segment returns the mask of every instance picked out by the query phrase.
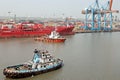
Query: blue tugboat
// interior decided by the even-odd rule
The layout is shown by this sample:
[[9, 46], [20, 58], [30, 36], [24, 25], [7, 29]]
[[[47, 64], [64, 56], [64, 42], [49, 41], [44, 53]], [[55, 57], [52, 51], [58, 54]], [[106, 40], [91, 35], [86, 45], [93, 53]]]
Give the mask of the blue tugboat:
[[33, 59], [25, 63], [17, 65], [11, 66], [9, 66], [3, 70], [3, 74], [8, 78], [23, 78], [32, 76], [44, 73], [51, 71], [56, 70], [62, 67], [63, 65], [63, 60], [59, 59], [52, 58], [54, 57], [52, 56], [51, 55], [48, 51], [40, 50], [35, 49]]

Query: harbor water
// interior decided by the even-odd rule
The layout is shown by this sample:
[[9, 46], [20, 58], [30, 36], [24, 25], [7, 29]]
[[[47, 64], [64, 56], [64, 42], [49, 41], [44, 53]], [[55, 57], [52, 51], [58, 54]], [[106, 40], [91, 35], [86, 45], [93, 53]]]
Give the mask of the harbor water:
[[[120, 80], [120, 32], [116, 32], [110, 33], [112, 32], [104, 33], [100, 32], [102, 33], [84, 33], [66, 36], [65, 35], [66, 39], [65, 43], [49, 43], [34, 41], [34, 39], [32, 38], [22, 38], [16, 39], [18, 38], [8, 39], [0, 39], [0, 80], [14, 80], [12, 79], [6, 78], [5, 77], [2, 72], [3, 72], [3, 68], [7, 67], [8, 66], [23, 63], [33, 58], [33, 52], [35, 48], [40, 49], [45, 49], [49, 51], [53, 56], [64, 60], [64, 65], [61, 69], [43, 74], [31, 77], [19, 79], [18, 80]], [[14, 79], [15, 80], [17, 80], [18, 79]]]

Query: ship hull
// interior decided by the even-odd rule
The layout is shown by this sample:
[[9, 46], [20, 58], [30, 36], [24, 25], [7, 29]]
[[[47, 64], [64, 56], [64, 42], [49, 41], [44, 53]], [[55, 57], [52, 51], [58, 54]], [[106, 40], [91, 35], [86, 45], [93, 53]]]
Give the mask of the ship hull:
[[48, 34], [50, 34], [51, 31], [24, 31], [16, 32], [18, 31], [14, 32], [1, 32], [0, 34], [0, 38], [15, 38], [13, 37], [17, 38], [28, 37], [35, 37], [42, 36]]
[[[54, 29], [55, 28], [45, 28], [45, 29], [31, 30], [16, 30], [12, 29], [14, 30], [10, 30], [4, 31], [5, 30], [0, 30], [0, 38], [10, 38], [15, 37], [16, 38], [29, 37], [36, 37], [45, 35], [49, 35]], [[75, 33], [72, 31], [74, 27], [58, 27], [57, 29], [57, 33], [58, 31], [60, 35], [72, 35]]]
[[73, 32], [74, 26], [65, 27], [67, 26], [60, 27], [60, 25], [57, 29], [57, 32], [61, 35], [74, 35], [76, 33]]
[[56, 43], [65, 42], [66, 39], [64, 38], [59, 38], [55, 39], [49, 38], [35, 38], [35, 41], [39, 41], [46, 42], [55, 42]]
[[36, 69], [35, 71], [31, 71], [22, 73], [14, 72], [7, 72], [5, 68], [3, 71], [3, 73], [6, 77], [7, 78], [11, 78], [15, 79], [20, 78], [24, 78], [33, 76], [38, 75], [44, 73], [45, 73], [56, 70], [62, 67], [64, 65], [62, 63], [60, 64], [55, 67], [43, 70], [40, 70]]

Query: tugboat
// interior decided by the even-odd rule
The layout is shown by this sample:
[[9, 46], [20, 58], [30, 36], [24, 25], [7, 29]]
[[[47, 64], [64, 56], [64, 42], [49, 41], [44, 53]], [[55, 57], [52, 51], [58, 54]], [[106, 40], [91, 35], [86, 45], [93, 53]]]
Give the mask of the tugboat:
[[39, 41], [48, 42], [65, 42], [66, 39], [63, 37], [61, 37], [59, 33], [55, 31], [52, 31], [50, 35], [43, 37], [41, 37], [35, 38], [35, 41]]
[[51, 71], [56, 70], [62, 67], [63, 65], [63, 60], [59, 59], [57, 59], [53, 58], [49, 52], [45, 50], [39, 50], [35, 49], [33, 59], [29, 61], [22, 64], [11, 66], [6, 67], [8, 68], [4, 68], [3, 73], [7, 78], [15, 78], [13, 79], [18, 78], [23, 78], [32, 76], [44, 73]]

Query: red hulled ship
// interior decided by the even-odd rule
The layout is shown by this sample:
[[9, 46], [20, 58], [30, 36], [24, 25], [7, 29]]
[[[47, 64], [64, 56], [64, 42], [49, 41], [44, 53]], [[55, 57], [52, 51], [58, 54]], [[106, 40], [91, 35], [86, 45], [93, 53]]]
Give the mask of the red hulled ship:
[[64, 37], [60, 36], [60, 34], [58, 32], [54, 31], [52, 31], [50, 35], [42, 37], [35, 38], [35, 41], [39, 41], [48, 42], [56, 42], [54, 43], [64, 42], [66, 39]]
[[[35, 37], [40, 36], [47, 35], [51, 33], [51, 31], [55, 30], [55, 26], [45, 26], [41, 24], [37, 23], [19, 23], [15, 24], [7, 23], [0, 23], [0, 38], [9, 38], [14, 37], [18, 38], [19, 36], [19, 38], [24, 37]], [[74, 27], [75, 26], [68, 25], [70, 26], [56, 26], [56, 31], [59, 32], [60, 35], [70, 35], [75, 33], [73, 32], [72, 31]]]

